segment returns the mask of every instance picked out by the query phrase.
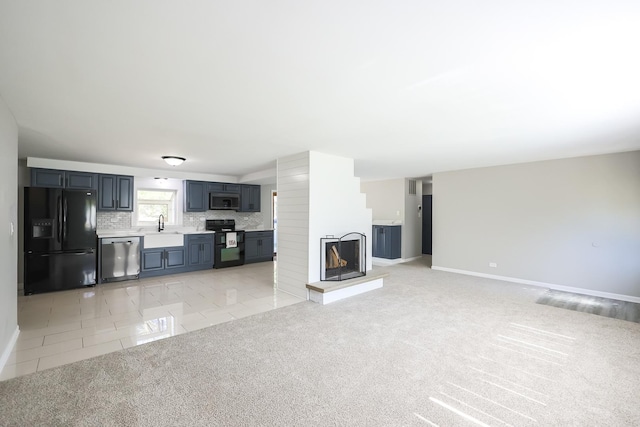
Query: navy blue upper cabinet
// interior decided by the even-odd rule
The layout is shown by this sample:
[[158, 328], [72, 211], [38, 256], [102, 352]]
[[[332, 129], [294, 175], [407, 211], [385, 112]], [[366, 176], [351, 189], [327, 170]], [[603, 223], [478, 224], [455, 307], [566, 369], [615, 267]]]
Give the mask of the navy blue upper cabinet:
[[98, 189], [98, 175], [93, 173], [72, 171], [32, 168], [31, 171], [31, 186], [34, 187], [60, 188], [77, 189]]
[[98, 190], [98, 174], [92, 173], [81, 172], [71, 171], [66, 171], [65, 174], [66, 188], [71, 189], [89, 189]]
[[98, 187], [98, 210], [105, 211], [133, 211], [133, 176], [122, 176], [116, 175], [102, 174], [98, 176], [99, 189]]
[[231, 193], [240, 194], [241, 188], [241, 184], [219, 183], [215, 182], [213, 183], [208, 183], [207, 188], [207, 193]]
[[260, 199], [261, 201], [261, 189], [259, 185], [241, 185], [241, 191], [240, 212], [260, 212], [261, 208]]
[[118, 202], [116, 210], [123, 211], [132, 211], [134, 202], [133, 203], [134, 198], [133, 191], [134, 191], [133, 180], [134, 178], [131, 176], [117, 176], [116, 182], [117, 188], [117, 198]]
[[57, 170], [43, 169], [31, 168], [31, 186], [34, 187], [62, 188], [64, 188], [65, 183], [64, 174], [64, 170]]
[[208, 208], [208, 198], [207, 183], [200, 181], [184, 181], [184, 212], [205, 212]]

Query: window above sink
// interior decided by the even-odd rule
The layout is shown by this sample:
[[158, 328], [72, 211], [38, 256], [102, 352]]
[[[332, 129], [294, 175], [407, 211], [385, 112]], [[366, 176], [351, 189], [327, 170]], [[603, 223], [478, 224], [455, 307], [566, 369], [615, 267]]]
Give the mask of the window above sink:
[[175, 179], [166, 179], [140, 178], [136, 177], [135, 193], [135, 204], [132, 221], [132, 226], [137, 226], [146, 227], [153, 226], [157, 227], [159, 215], [163, 215], [165, 226], [176, 225], [182, 225], [182, 181]]

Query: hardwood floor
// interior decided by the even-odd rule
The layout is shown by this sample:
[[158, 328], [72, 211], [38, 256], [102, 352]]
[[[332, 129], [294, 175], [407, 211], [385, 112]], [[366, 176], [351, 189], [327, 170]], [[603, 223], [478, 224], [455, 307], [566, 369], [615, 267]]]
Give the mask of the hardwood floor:
[[549, 290], [539, 298], [535, 303], [546, 305], [577, 311], [584, 312], [617, 319], [640, 323], [640, 304], [630, 302], [572, 293], [553, 290]]

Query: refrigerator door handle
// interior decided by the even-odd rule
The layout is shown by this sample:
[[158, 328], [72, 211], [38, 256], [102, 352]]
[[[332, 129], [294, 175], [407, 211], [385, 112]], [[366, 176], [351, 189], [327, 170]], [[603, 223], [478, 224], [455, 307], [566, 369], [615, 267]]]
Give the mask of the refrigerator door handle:
[[58, 196], [56, 205], [57, 213], [56, 212], [57, 219], [56, 217], [57, 222], [56, 226], [57, 230], [56, 229], [57, 242], [59, 243], [61, 242], [62, 234], [62, 200], [61, 196]]
[[67, 213], [67, 201], [66, 196], [63, 201], [63, 213], [62, 220], [63, 228], [62, 233], [63, 239], [66, 239], [66, 235], [67, 229], [66, 231]]

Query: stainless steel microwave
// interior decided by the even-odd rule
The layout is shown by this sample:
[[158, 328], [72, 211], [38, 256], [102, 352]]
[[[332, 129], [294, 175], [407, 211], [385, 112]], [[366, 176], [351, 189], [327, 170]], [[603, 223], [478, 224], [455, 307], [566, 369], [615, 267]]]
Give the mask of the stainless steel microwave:
[[210, 193], [209, 198], [209, 210], [238, 210], [239, 208], [240, 197], [239, 194], [231, 193]]

